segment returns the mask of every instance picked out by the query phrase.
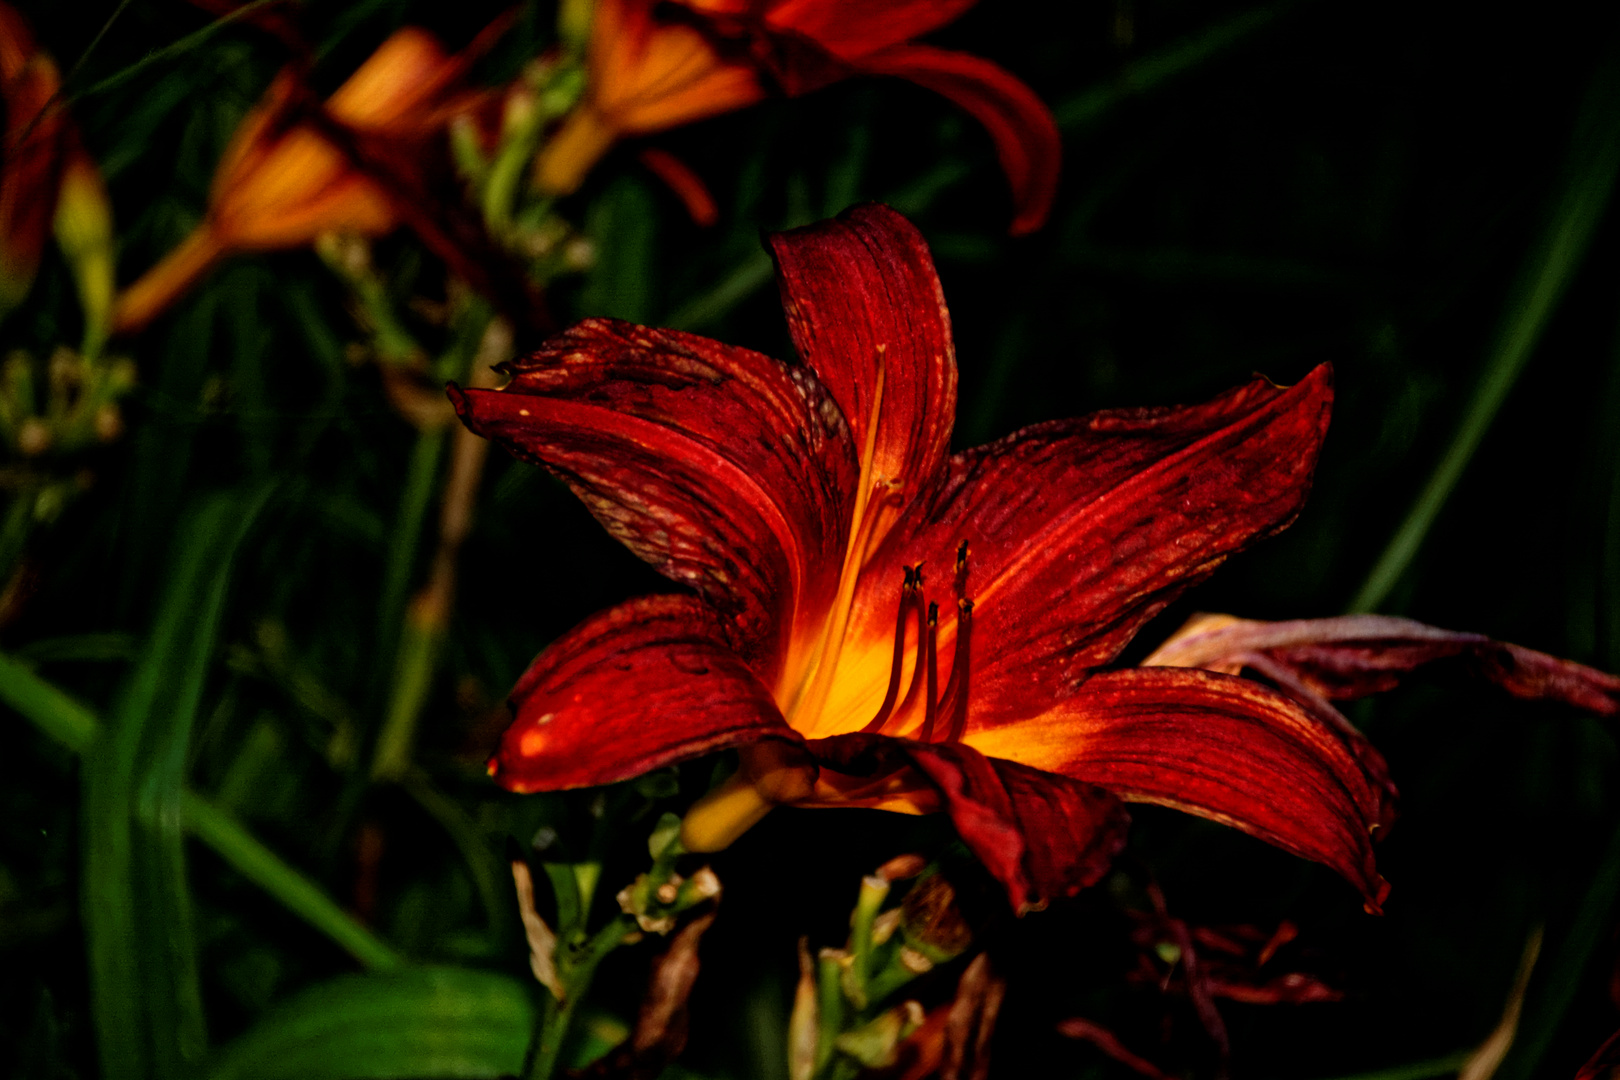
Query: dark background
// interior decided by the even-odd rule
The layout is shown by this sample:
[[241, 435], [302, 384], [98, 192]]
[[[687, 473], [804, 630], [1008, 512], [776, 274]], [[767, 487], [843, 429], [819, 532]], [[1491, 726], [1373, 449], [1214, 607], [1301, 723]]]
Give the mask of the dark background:
[[[1618, 22], [1606, 4], [1302, 3], [1263, 9], [1154, 0], [1059, 5], [988, 1], [929, 41], [991, 57], [1032, 84], [1065, 124], [1064, 181], [1049, 224], [1030, 238], [1008, 239], [1009, 201], [987, 137], [947, 103], [907, 84], [859, 79], [653, 137], [705, 177], [723, 212], [706, 231], [621, 147], [560, 210], [597, 236], [599, 267], [550, 296], [562, 319], [598, 313], [683, 326], [785, 357], [792, 352], [769, 284], [731, 305], [709, 302], [715, 285], [757, 256], [757, 231], [815, 219], [859, 198], [889, 201], [913, 217], [933, 246], [955, 325], [962, 382], [959, 446], [1098, 408], [1196, 401], [1260, 371], [1285, 383], [1326, 359], [1337, 371], [1335, 420], [1308, 508], [1291, 531], [1244, 554], [1143, 632], [1137, 658], [1195, 609], [1289, 619], [1344, 611], [1438, 461], [1538, 269], [1544, 234], [1620, 116]], [[316, 685], [365, 733], [388, 683], [375, 622], [378, 578], [413, 432], [388, 409], [373, 369], [346, 364], [342, 344], [358, 336], [336, 283], [308, 252], [233, 260], [147, 333], [116, 345], [141, 371], [124, 439], [90, 459], [95, 484], [32, 548], [38, 589], [0, 633], [0, 644], [95, 708], [110, 701], [151, 624], [178, 519], [202, 492], [279, 482], [240, 552], [189, 769], [192, 786], [220, 796], [266, 842], [348, 904], [362, 826], [385, 843], [376, 930], [410, 956], [522, 972], [524, 951], [513, 926], [486, 933], [462, 850], [420, 802], [386, 785], [366, 790], [318, 751], [328, 718], [297, 687]], [[1152, 808], [1134, 810], [1132, 881], [1155, 874], [1176, 914], [1199, 923], [1298, 923], [1300, 963], [1347, 992], [1340, 1004], [1224, 1006], [1237, 1077], [1334, 1078], [1443, 1056], [1476, 1045], [1498, 1022], [1527, 933], [1546, 926], [1519, 1044], [1499, 1077], [1569, 1076], [1614, 1027], [1617, 745], [1612, 724], [1520, 702], [1437, 672], [1352, 712], [1390, 761], [1404, 811], [1379, 860], [1395, 891], [1379, 919], [1334, 875], [1216, 826]], [[1620, 221], [1589, 212], [1577, 224], [1590, 239], [1514, 387], [1414, 561], [1379, 609], [1620, 670]], [[551, 820], [568, 837], [582, 828], [579, 799], [505, 797], [481, 775], [504, 693], [533, 653], [592, 611], [664, 584], [611, 542], [557, 483], [497, 454], [485, 478], [444, 667], [425, 718], [417, 760], [490, 844]], [[728, 892], [697, 989], [689, 1066], [705, 1077], [785, 1077], [780, 1050], [798, 935], [837, 945], [859, 875], [898, 851], [947, 843], [938, 823], [860, 812], [778, 812], [714, 862]], [[80, 776], [74, 757], [12, 715], [0, 759], [0, 1060], [29, 1076], [96, 1075], [78, 900]], [[116, 202], [122, 283], [134, 280], [197, 221], [220, 148], [285, 57], [273, 39], [236, 26], [71, 105]], [[1111, 1024], [1132, 1047], [1176, 1070], [1209, 1076], [1212, 1059], [1184, 1002], [1126, 987], [1122, 905], [1142, 902], [1126, 879], [989, 933], [1012, 994], [995, 1047], [1000, 1075], [1129, 1076], [1051, 1025], [1077, 1013]], [[354, 963], [200, 849], [191, 867], [211, 1038], [224, 1043], [281, 998]], [[310, 3], [297, 18], [325, 51], [316, 78], [334, 86], [398, 23], [421, 22], [459, 46], [499, 10], [495, 4]], [[186, 5], [134, 0], [69, 86], [92, 87], [208, 21]], [[0, 344], [41, 353], [78, 333], [65, 268], [49, 260], [28, 305], [0, 327]], [[45, 46], [69, 69], [115, 5], [24, 4]], [[546, 35], [546, 5], [533, 22], [485, 65], [493, 81]], [[639, 957], [628, 952], [603, 973], [607, 1005], [632, 998]], [[393, 272], [438, 273], [404, 236], [378, 247]], [[244, 778], [240, 759], [255, 730], [270, 749]], [[703, 790], [708, 762], [683, 770], [684, 799]], [[102, 634], [101, 656], [50, 643]], [[274, 642], [296, 676], [265, 674]]]

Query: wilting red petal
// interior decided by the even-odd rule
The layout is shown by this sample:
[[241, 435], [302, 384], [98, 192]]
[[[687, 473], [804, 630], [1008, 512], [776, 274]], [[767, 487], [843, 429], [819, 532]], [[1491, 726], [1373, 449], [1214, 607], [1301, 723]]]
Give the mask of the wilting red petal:
[[1062, 152], [1061, 137], [1049, 109], [1029, 86], [993, 62], [970, 54], [914, 44], [902, 44], [859, 58], [858, 67], [868, 73], [899, 77], [940, 94], [975, 117], [988, 131], [1012, 191], [1015, 213], [1009, 231], [1016, 236], [1032, 232], [1044, 224], [1057, 190]]
[[1377, 911], [1388, 889], [1376, 871], [1370, 831], [1380, 818], [1380, 796], [1336, 732], [1278, 693], [1256, 682], [1204, 671], [1150, 668], [1100, 673], [1037, 718], [968, 733], [967, 742], [984, 753], [1097, 784], [1130, 801], [1158, 803], [1228, 824], [1288, 851], [1331, 866], [1362, 891], [1369, 909]]
[[1353, 699], [1393, 688], [1402, 676], [1425, 664], [1455, 658], [1518, 698], [1552, 700], [1609, 717], [1620, 711], [1620, 678], [1586, 666], [1476, 634], [1448, 631], [1399, 617], [1356, 615], [1322, 619], [1264, 622], [1205, 616], [1188, 624], [1143, 663], [1171, 666], [1244, 667], [1252, 654], [1262, 654], [1295, 674], [1312, 690], [1328, 699]]
[[467, 426], [525, 459], [543, 464], [569, 484], [610, 532], [663, 574], [697, 590], [720, 613], [733, 646], [746, 652], [766, 680], [796, 617], [818, 618], [834, 590], [846, 541], [857, 464], [848, 431], [827, 393], [809, 373], [756, 353], [692, 335], [591, 319], [549, 340], [540, 351], [507, 367], [513, 381], [500, 391], [450, 389], [457, 409]]
[[718, 207], [703, 181], [684, 161], [669, 152], [656, 148], [646, 148], [641, 151], [639, 158], [643, 165], [667, 185], [681, 200], [693, 222], [702, 227], [710, 227], [719, 220]]
[[[952, 458], [945, 479], [909, 511], [862, 579], [855, 624], [859, 633], [876, 639], [891, 632], [900, 566], [922, 564], [937, 588], [947, 582], [959, 543], [969, 542], [966, 594], [976, 601], [968, 730], [1028, 716], [1113, 659], [1145, 622], [1235, 551], [1288, 525], [1304, 503], [1333, 400], [1330, 369], [1324, 364], [1288, 390], [1259, 379], [1197, 407], [1102, 412], [1074, 420], [1042, 424]], [[942, 646], [955, 630], [941, 622]]]
[[1128, 817], [1117, 799], [1099, 787], [1007, 761], [991, 759], [962, 744], [930, 744], [859, 733], [807, 743], [810, 752], [837, 772], [858, 776], [882, 776], [912, 768], [936, 789], [962, 840], [1005, 887], [1013, 910], [1022, 913], [1076, 892], [1100, 879], [1124, 844]]
[[1605, 1080], [1612, 1075], [1612, 1070], [1620, 1067], [1620, 1031], [1618, 1031], [1601, 1045], [1594, 1055], [1575, 1076], [1574, 1080]]
[[[834, 219], [769, 237], [789, 326], [799, 354], [827, 386], [847, 420], [858, 448], [875, 441], [871, 478], [896, 481], [913, 493], [932, 480], [947, 453], [955, 415], [957, 374], [948, 312], [927, 246], [915, 227], [894, 211], [879, 205], [862, 205]], [[875, 433], [871, 432], [878, 393], [882, 393]]]
[[1056, 1030], [1064, 1036], [1087, 1041], [1115, 1060], [1150, 1080], [1170, 1080], [1169, 1076], [1151, 1062], [1131, 1052], [1111, 1031], [1099, 1024], [1081, 1017], [1073, 1017], [1059, 1022]]
[[538, 655], [510, 695], [517, 716], [490, 762], [490, 773], [507, 789], [522, 792], [591, 786], [623, 780], [684, 759], [763, 738], [798, 738], [784, 724], [769, 692], [725, 642], [717, 618], [698, 599], [680, 596], [655, 596], [633, 600], [591, 618]]

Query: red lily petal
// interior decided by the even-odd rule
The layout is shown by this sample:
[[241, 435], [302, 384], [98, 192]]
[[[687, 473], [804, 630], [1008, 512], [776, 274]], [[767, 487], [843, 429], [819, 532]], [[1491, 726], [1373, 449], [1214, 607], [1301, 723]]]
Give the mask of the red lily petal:
[[[973, 0], [869, 0], [854, 4], [829, 3], [824, 0], [779, 0], [769, 6], [764, 16], [765, 23], [771, 30], [790, 32], [808, 39], [841, 59], [855, 61], [873, 52], [930, 32], [956, 19], [977, 1]], [[710, 6], [715, 0], [687, 0], [690, 7], [701, 8]]]
[[1620, 1030], [1602, 1044], [1591, 1058], [1576, 1075], [1574, 1080], [1602, 1080], [1606, 1077], [1611, 1077], [1613, 1069], [1620, 1068]]
[[520, 792], [581, 787], [620, 781], [687, 758], [765, 738], [797, 739], [781, 718], [769, 692], [725, 642], [719, 621], [698, 599], [680, 596], [653, 596], [633, 600], [591, 618], [541, 653], [514, 687], [511, 697], [516, 716], [489, 765], [491, 775], [506, 788]]
[[1264, 622], [1198, 615], [1143, 663], [1221, 669], [1242, 668], [1254, 654], [1261, 654], [1299, 677], [1312, 691], [1334, 700], [1353, 699], [1393, 688], [1402, 676], [1425, 664], [1455, 658], [1464, 661], [1478, 674], [1520, 698], [1552, 700], [1607, 717], [1620, 712], [1620, 678], [1589, 667], [1473, 633], [1448, 631], [1403, 618], [1373, 615], [1357, 615], [1322, 619]]
[[835, 586], [846, 540], [857, 463], [848, 431], [826, 392], [809, 373], [756, 353], [686, 334], [598, 319], [587, 321], [549, 340], [540, 351], [507, 367], [512, 382], [500, 391], [450, 388], [451, 397], [467, 427], [564, 478], [610, 532], [666, 576], [696, 589], [724, 618], [729, 640], [749, 657], [767, 680], [796, 617], [818, 618]]
[[[1193, 407], [1101, 412], [1088, 417], [1039, 425], [952, 458], [943, 481], [911, 508], [862, 579], [851, 636], [879, 653], [891, 637], [901, 565], [921, 565], [935, 587], [945, 585], [961, 541], [970, 544], [965, 594], [976, 601], [968, 729], [1025, 717], [1114, 658], [1142, 625], [1185, 589], [1210, 574], [1226, 556], [1289, 524], [1305, 501], [1332, 400], [1331, 371], [1325, 364], [1287, 390], [1260, 379]], [[874, 663], [869, 686], [848, 686], [830, 723], [856, 730], [872, 716], [887, 670]], [[940, 624], [942, 656], [954, 638], [954, 615]]]
[[1062, 152], [1061, 137], [1049, 109], [1027, 84], [993, 62], [970, 54], [914, 44], [900, 44], [860, 58], [856, 66], [867, 73], [899, 77], [942, 95], [978, 120], [990, 135], [1012, 191], [1015, 215], [1008, 231], [1021, 236], [1037, 229], [1045, 222], [1057, 190]]
[[1116, 798], [1100, 787], [1003, 760], [992, 759], [963, 744], [932, 744], [858, 733], [808, 742], [811, 753], [837, 772], [859, 776], [879, 776], [912, 770], [937, 791], [962, 840], [1007, 890], [1010, 905], [1020, 914], [1073, 894], [1101, 879], [1124, 844], [1129, 817]]
[[[827, 386], [843, 412], [858, 448], [873, 440], [873, 457], [868, 482], [891, 479], [916, 492], [932, 481], [947, 453], [955, 415], [957, 374], [948, 312], [927, 246], [915, 227], [894, 211], [879, 205], [862, 205], [834, 219], [769, 237], [789, 326], [799, 354]], [[871, 431], [876, 406], [876, 432]]]
[[1099, 785], [1130, 801], [1157, 803], [1225, 823], [1293, 853], [1331, 866], [1362, 891], [1369, 910], [1377, 911], [1388, 889], [1376, 872], [1370, 832], [1380, 819], [1380, 795], [1334, 730], [1279, 693], [1250, 680], [1199, 670], [1147, 668], [1100, 673], [1040, 717], [968, 734], [966, 741], [982, 752]]

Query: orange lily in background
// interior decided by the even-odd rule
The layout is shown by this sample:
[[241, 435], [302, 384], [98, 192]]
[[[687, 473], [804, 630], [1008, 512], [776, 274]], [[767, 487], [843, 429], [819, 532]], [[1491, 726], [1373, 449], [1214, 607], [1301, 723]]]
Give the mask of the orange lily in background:
[[[284, 70], [237, 129], [218, 164], [204, 221], [170, 254], [118, 297], [114, 317], [115, 330], [127, 332], [142, 328], [231, 253], [302, 247], [326, 232], [374, 237], [389, 233], [409, 219], [400, 194], [421, 188], [420, 151], [428, 138], [443, 128], [458, 106], [452, 92], [465, 66], [425, 31], [407, 26], [391, 35], [326, 101], [321, 123], [301, 112], [301, 84], [294, 70]], [[352, 152], [357, 147], [388, 164], [389, 183], [359, 165]]]
[[61, 86], [55, 62], [38, 47], [24, 18], [11, 6], [0, 3], [0, 91], [5, 107], [4, 143], [0, 155], [0, 316], [15, 307], [27, 294], [35, 276], [55, 209], [66, 147], [67, 119], [64, 110], [47, 109]]
[[4, 143], [0, 150], [0, 318], [21, 303], [30, 290], [39, 265], [47, 232], [53, 230], [76, 282], [85, 321], [84, 352], [97, 353], [107, 334], [113, 284], [113, 247], [111, 207], [99, 169], [86, 150], [66, 108], [57, 99], [61, 86], [54, 60], [36, 44], [26, 21], [14, 8], [0, 2], [0, 93], [5, 109]]
[[944, 812], [1021, 912], [1097, 881], [1124, 841], [1123, 799], [1160, 803], [1212, 818], [1339, 870], [1376, 910], [1387, 888], [1375, 871], [1370, 831], [1384, 817], [1383, 794], [1337, 729], [1261, 683], [1211, 671], [1154, 668], [1104, 670], [1145, 622], [1233, 553], [1289, 524], [1303, 504], [1329, 416], [1332, 377], [1324, 365], [1288, 389], [1258, 378], [1199, 406], [1107, 412], [1034, 426], [993, 444], [949, 456], [958, 382], [948, 314], [927, 247], [912, 225], [883, 206], [861, 206], [838, 219], [770, 238], [799, 365], [691, 335], [596, 319], [578, 325], [507, 368], [504, 390], [451, 389], [466, 425], [565, 479], [617, 539], [694, 594], [635, 599], [591, 619], [541, 653], [511, 694], [517, 716], [489, 765], [501, 785], [523, 792], [613, 783], [700, 754], [739, 746], [742, 769], [689, 811], [682, 835], [690, 850], [722, 848], [776, 805]]
[[657, 0], [598, 0], [588, 47], [589, 78], [585, 98], [536, 160], [536, 179], [541, 188], [560, 195], [575, 191], [591, 167], [618, 139], [660, 131], [750, 105], [767, 96], [767, 82], [795, 96], [855, 74], [896, 76], [938, 93], [973, 115], [990, 133], [1014, 199], [1013, 234], [1028, 233], [1043, 224], [1056, 190], [1061, 153], [1060, 137], [1049, 111], [1029, 87], [995, 63], [969, 54], [916, 44], [911, 39], [944, 26], [972, 6], [973, 0], [880, 0], [680, 0], [684, 11], [657, 11]]

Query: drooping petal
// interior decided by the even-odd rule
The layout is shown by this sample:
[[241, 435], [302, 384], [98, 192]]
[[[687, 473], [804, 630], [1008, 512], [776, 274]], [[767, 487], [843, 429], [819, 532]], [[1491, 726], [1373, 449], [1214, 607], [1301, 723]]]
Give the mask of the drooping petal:
[[1620, 677], [1540, 652], [1474, 634], [1444, 630], [1404, 618], [1374, 615], [1356, 615], [1319, 619], [1266, 622], [1198, 615], [1156, 650], [1143, 665], [1186, 666], [1235, 672], [1262, 657], [1282, 666], [1323, 697], [1338, 700], [1354, 699], [1393, 688], [1401, 677], [1426, 664], [1456, 658], [1475, 672], [1518, 698], [1551, 700], [1608, 717], [1620, 711]]
[[666, 576], [694, 588], [724, 617], [728, 639], [752, 661], [768, 683], [794, 619], [818, 619], [835, 589], [846, 538], [857, 464], [847, 428], [833, 403], [811, 374], [756, 353], [685, 334], [596, 318], [552, 338], [540, 351], [509, 366], [510, 384], [500, 391], [451, 390], [458, 413], [473, 431], [500, 443], [519, 457], [542, 464], [569, 484], [610, 532]]
[[762, 739], [797, 739], [781, 718], [769, 692], [725, 642], [718, 620], [698, 599], [680, 596], [655, 596], [633, 600], [591, 618], [538, 655], [510, 695], [516, 716], [490, 763], [490, 774], [507, 789], [523, 792], [581, 787], [620, 781], [687, 758]]
[[1330, 866], [1361, 890], [1369, 910], [1377, 910], [1388, 888], [1376, 871], [1370, 832], [1380, 819], [1380, 795], [1336, 732], [1275, 691], [1253, 681], [1205, 671], [1149, 668], [1100, 673], [1042, 715], [1028, 720], [970, 733], [965, 741], [985, 754], [1097, 784], [1130, 801], [1159, 803], [1230, 825], [1286, 850]]
[[1060, 133], [1048, 108], [1029, 86], [993, 62], [967, 53], [914, 44], [900, 44], [860, 58], [857, 65], [864, 72], [902, 78], [944, 96], [978, 120], [989, 133], [1012, 192], [1015, 214], [1009, 230], [1014, 236], [1032, 232], [1044, 224], [1057, 190], [1062, 150]]
[[[1076, 892], [1100, 879], [1124, 844], [1129, 818], [1116, 798], [1098, 786], [1004, 760], [995, 760], [961, 744], [934, 744], [859, 734], [809, 742], [807, 747], [823, 764], [818, 790], [843, 778], [869, 777], [890, 787], [931, 788], [938, 807], [948, 814], [964, 842], [1006, 889], [1011, 907], [1020, 914]], [[852, 805], [846, 800], [834, 797], [824, 805]]]
[[[815, 735], [858, 730], [872, 717], [883, 696], [902, 567], [921, 564], [930, 596], [941, 604], [940, 656], [949, 656], [955, 636], [952, 571], [960, 543], [969, 543], [965, 593], [975, 601], [968, 727], [1002, 723], [1038, 712], [1116, 655], [1146, 621], [1234, 552], [1290, 523], [1304, 502], [1330, 412], [1332, 372], [1324, 365], [1287, 390], [1260, 379], [1194, 407], [1113, 411], [1035, 426], [952, 458], [942, 481], [911, 509], [863, 575], [848, 639], [849, 672], [869, 674], [844, 681]], [[908, 734], [921, 723], [914, 717], [890, 733]]]
[[870, 480], [895, 480], [913, 494], [931, 482], [947, 454], [955, 414], [957, 373], [948, 312], [927, 246], [913, 225], [886, 206], [864, 205], [845, 212], [836, 219], [769, 237], [787, 319], [799, 355], [828, 387], [847, 420], [857, 447], [873, 446]]

